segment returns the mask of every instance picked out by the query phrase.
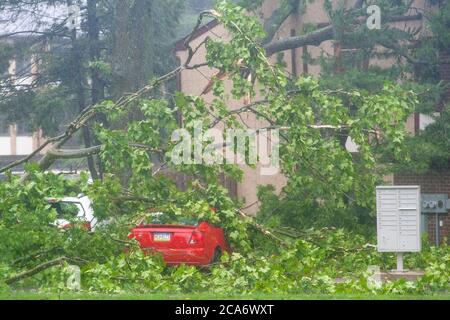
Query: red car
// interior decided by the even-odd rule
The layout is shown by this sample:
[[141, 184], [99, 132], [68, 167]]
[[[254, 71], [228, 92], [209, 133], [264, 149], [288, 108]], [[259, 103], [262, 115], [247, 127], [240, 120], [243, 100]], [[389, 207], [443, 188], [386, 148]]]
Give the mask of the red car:
[[195, 265], [208, 265], [219, 261], [223, 252], [231, 252], [226, 240], [223, 228], [214, 226], [207, 222], [202, 222], [187, 218], [174, 218], [162, 213], [155, 213], [150, 224], [142, 224], [131, 230], [129, 238], [137, 240], [144, 251], [161, 253], [165, 262], [170, 265], [182, 264]]

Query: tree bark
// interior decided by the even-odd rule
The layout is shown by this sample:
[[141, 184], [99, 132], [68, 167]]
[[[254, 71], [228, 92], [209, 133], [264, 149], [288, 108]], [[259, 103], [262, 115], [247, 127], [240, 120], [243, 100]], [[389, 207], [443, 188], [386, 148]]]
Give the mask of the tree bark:
[[[72, 40], [73, 59], [74, 71], [74, 84], [78, 102], [79, 112], [81, 112], [85, 109], [86, 105], [85, 100], [85, 96], [83, 84], [82, 59], [82, 55], [79, 47], [76, 41], [76, 32], [75, 28], [72, 32], [71, 40]], [[91, 176], [94, 180], [98, 179], [98, 174], [95, 165], [94, 160], [92, 156], [87, 157], [88, 166]], [[90, 148], [92, 144], [91, 143], [91, 137], [89, 127], [85, 125], [82, 129], [83, 138], [84, 142], [86, 148]]]
[[52, 157], [56, 159], [74, 159], [78, 158], [89, 157], [99, 153], [102, 149], [103, 145], [98, 145], [100, 146], [93, 146], [88, 148], [82, 149], [53, 149], [49, 150], [48, 154]]
[[[308, 45], [317, 46], [325, 41], [334, 39], [334, 26], [331, 24], [329, 25], [314, 31], [302, 36], [290, 37], [271, 42], [265, 45], [264, 46], [267, 55], [270, 56], [278, 52], [281, 52], [286, 50], [293, 49]], [[405, 16], [405, 15], [385, 17], [385, 22], [398, 22], [419, 20], [422, 18], [422, 14], [418, 14]], [[360, 4], [356, 3], [355, 8], [360, 7], [361, 3]], [[364, 23], [364, 17], [361, 17], [361, 23]], [[405, 57], [409, 60], [413, 60], [410, 57]], [[394, 49], [389, 47], [387, 48]]]
[[298, 48], [307, 45], [312, 45], [316, 46], [320, 45], [324, 41], [333, 39], [334, 35], [334, 30], [332, 25], [330, 25], [312, 32], [305, 35], [301, 36], [290, 37], [269, 43], [269, 44], [264, 46], [267, 55], [270, 56], [275, 53], [287, 50], [292, 49]]
[[113, 76], [111, 89], [113, 98], [116, 99], [120, 98], [124, 92], [129, 92], [130, 85], [128, 81], [126, 66], [127, 66], [131, 57], [129, 56], [128, 23], [128, 19], [129, 5], [128, 1], [116, 1], [114, 12], [114, 23], [112, 32], [113, 36], [112, 58]]
[[66, 262], [70, 262], [73, 261], [78, 263], [78, 261], [74, 261], [77, 259], [72, 259], [65, 257], [62, 257], [55, 259], [45, 263], [39, 265], [34, 268], [18, 274], [6, 280], [5, 282], [8, 286], [14, 283], [24, 279], [32, 276], [45, 270], [57, 265], [61, 265]]
[[[87, 3], [88, 30], [89, 48], [89, 54], [91, 62], [99, 60], [101, 57], [100, 43], [99, 32], [99, 24], [97, 14], [97, 0], [88, 0]], [[104, 90], [105, 84], [101, 77], [100, 73], [98, 68], [93, 67], [95, 68], [91, 68], [91, 79], [92, 83], [91, 96], [92, 104], [96, 104], [104, 99]]]
[[[90, 62], [101, 60], [100, 35], [99, 37], [100, 29], [97, 14], [97, 0], [87, 0], [87, 19], [88, 29], [89, 51]], [[105, 99], [105, 84], [102, 78], [99, 70], [95, 67], [91, 67], [91, 103], [94, 105]], [[105, 114], [99, 113], [95, 118], [106, 127], [107, 125], [107, 120]], [[98, 175], [101, 180], [103, 177], [103, 166], [101, 161], [97, 156], [98, 171]], [[94, 138], [95, 144], [100, 144], [98, 140]]]

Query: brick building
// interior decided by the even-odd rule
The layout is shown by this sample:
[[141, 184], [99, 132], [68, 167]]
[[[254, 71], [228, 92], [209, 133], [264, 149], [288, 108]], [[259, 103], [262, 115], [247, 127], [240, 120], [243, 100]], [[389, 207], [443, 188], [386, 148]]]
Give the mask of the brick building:
[[[437, 168], [436, 170], [425, 173], [412, 173], [414, 172], [394, 174], [393, 181], [395, 185], [420, 185], [422, 193], [439, 194], [446, 194], [450, 197], [450, 158], [447, 167]], [[438, 224], [438, 230], [440, 237], [440, 242], [450, 244], [450, 216], [448, 211], [446, 214], [439, 214], [439, 218], [436, 222], [436, 215], [426, 215], [423, 220], [425, 225], [424, 228], [428, 233], [430, 242], [433, 242], [436, 238], [436, 224]], [[440, 57], [440, 77], [443, 82], [450, 85], [450, 52], [441, 52]], [[414, 117], [414, 129], [412, 134], [419, 132], [424, 126], [424, 118], [417, 114]], [[450, 86], [445, 93], [441, 102], [437, 107], [437, 112], [442, 111], [445, 105], [450, 103]]]
[[[394, 175], [394, 185], [420, 185], [422, 193], [439, 194], [448, 194], [450, 198], [450, 169], [443, 169], [442, 171], [430, 172], [421, 174], [415, 173], [403, 173]], [[447, 212], [446, 214], [439, 214], [439, 220], [438, 225], [439, 229], [440, 241], [442, 243], [447, 240], [445, 238], [450, 239], [450, 216]], [[435, 214], [425, 214], [422, 220], [424, 223], [424, 231], [428, 232], [430, 242], [434, 243], [436, 236], [436, 218]]]

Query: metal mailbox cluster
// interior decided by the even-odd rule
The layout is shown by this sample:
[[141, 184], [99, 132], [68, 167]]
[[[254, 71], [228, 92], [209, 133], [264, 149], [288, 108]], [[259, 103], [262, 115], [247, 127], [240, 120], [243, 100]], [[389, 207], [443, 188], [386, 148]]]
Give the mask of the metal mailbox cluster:
[[395, 252], [399, 253], [406, 252], [419, 252], [421, 248], [420, 217], [421, 206], [420, 199], [420, 186], [384, 186], [382, 187], [377, 187], [377, 223], [378, 251], [383, 252]]

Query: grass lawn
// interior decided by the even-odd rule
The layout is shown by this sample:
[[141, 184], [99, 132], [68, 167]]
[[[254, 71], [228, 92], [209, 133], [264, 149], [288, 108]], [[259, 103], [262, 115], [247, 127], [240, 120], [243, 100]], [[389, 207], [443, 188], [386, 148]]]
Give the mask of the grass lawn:
[[450, 300], [450, 293], [446, 293], [433, 295], [383, 295], [343, 294], [329, 295], [325, 294], [321, 295], [313, 294], [314, 295], [300, 294], [262, 294], [242, 295], [238, 294], [234, 295], [217, 295], [206, 293], [180, 294], [135, 294], [131, 293], [121, 294], [103, 294], [81, 293], [48, 293], [19, 291], [21, 292], [4, 293], [0, 293], [0, 300]]

